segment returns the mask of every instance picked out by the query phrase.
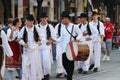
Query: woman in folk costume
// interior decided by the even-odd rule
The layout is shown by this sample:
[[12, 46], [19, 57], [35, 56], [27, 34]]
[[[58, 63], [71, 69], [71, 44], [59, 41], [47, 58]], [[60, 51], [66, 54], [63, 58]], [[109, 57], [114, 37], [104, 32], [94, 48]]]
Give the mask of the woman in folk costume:
[[44, 78], [43, 80], [49, 80], [49, 78], [51, 71], [51, 64], [53, 59], [52, 59], [51, 44], [53, 42], [53, 38], [54, 40], [56, 38], [55, 31], [54, 27], [52, 25], [48, 24], [47, 20], [48, 21], [47, 13], [46, 15], [46, 13], [42, 13], [40, 17], [41, 22], [38, 24], [38, 28], [39, 26], [41, 28], [43, 32], [45, 37], [45, 41], [43, 41], [43, 44], [39, 46], [39, 53], [42, 59], [42, 66], [43, 70]]
[[9, 60], [9, 57], [6, 58], [6, 67], [8, 71], [9, 76], [9, 80], [13, 80], [12, 75], [13, 77], [12, 73], [13, 75], [13, 70], [16, 68], [17, 71], [20, 78], [21, 78], [20, 70], [22, 62], [21, 61], [22, 57], [21, 59], [21, 50], [20, 46], [18, 42], [18, 39], [17, 38], [20, 30], [21, 24], [21, 20], [19, 18], [15, 18], [13, 21], [13, 27], [9, 28], [7, 31], [7, 33], [8, 41], [13, 53], [13, 60]]
[[61, 22], [56, 25], [55, 28], [56, 33], [57, 37], [56, 42], [56, 62], [57, 60], [56, 65], [56, 74], [57, 72], [56, 78], [60, 78], [63, 74], [64, 73], [65, 75], [65, 71], [63, 67], [62, 60], [62, 48], [60, 39], [61, 35], [61, 31], [63, 27], [64, 29], [65, 25], [63, 24], [63, 20], [61, 20]]
[[93, 15], [93, 19], [90, 23], [89, 22], [90, 26], [94, 27], [94, 32], [95, 30], [97, 31], [93, 33], [95, 34], [93, 35], [97, 35], [93, 38], [93, 52], [94, 50], [93, 54], [93, 58], [91, 60], [91, 64], [89, 68], [89, 70], [93, 69], [94, 66], [94, 70], [92, 71], [97, 72], [100, 67], [100, 63], [101, 53], [101, 44], [103, 44], [104, 31], [104, 27], [103, 23], [98, 20], [98, 13], [97, 12], [93, 12], [92, 17]]
[[9, 58], [11, 61], [12, 59], [11, 55], [12, 57], [13, 55], [12, 51], [8, 43], [7, 37], [5, 33], [5, 32], [0, 29], [0, 80], [4, 80], [3, 79], [5, 68], [5, 53]]
[[66, 27], [62, 28], [61, 33], [61, 38], [60, 36], [61, 41], [62, 51], [62, 60], [63, 66], [66, 71], [67, 75], [67, 80], [74, 80], [72, 78], [74, 70], [74, 61], [67, 60], [69, 59], [66, 57], [66, 50], [67, 44], [71, 41], [77, 41], [77, 42], [81, 40], [82, 34], [82, 33], [78, 27], [78, 26], [73, 24], [72, 22], [71, 24], [69, 13], [67, 11], [63, 11], [65, 12], [62, 12], [62, 17], [63, 23], [65, 26]]
[[82, 22], [81, 26], [78, 27], [81, 29], [81, 30], [83, 34], [82, 40], [80, 41], [84, 41], [88, 44], [90, 51], [88, 59], [85, 61], [80, 61], [81, 63], [80, 62], [81, 68], [80, 70], [79, 68], [79, 73], [87, 74], [86, 73], [88, 72], [90, 64], [90, 59], [92, 58], [93, 54], [93, 41], [92, 40], [98, 35], [94, 34], [96, 33], [96, 28], [95, 30], [93, 26], [90, 26], [89, 22], [87, 20], [87, 14], [83, 13], [82, 12], [80, 16], [81, 18], [81, 22]]
[[27, 20], [27, 25], [22, 28], [20, 32], [20, 35], [17, 37], [21, 40], [19, 42], [23, 47], [22, 63], [22, 80], [42, 80], [43, 76], [41, 61], [41, 58], [40, 58], [38, 50], [39, 46], [40, 44], [41, 46], [43, 39], [44, 41], [44, 36], [42, 30], [38, 27], [32, 24], [34, 23], [34, 19], [33, 15], [28, 15]]

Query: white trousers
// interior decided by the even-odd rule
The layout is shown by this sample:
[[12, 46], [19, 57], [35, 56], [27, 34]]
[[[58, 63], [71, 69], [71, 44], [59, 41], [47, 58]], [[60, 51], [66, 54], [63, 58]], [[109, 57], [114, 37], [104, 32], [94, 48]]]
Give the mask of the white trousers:
[[100, 66], [101, 53], [101, 45], [100, 41], [93, 41], [93, 63], [95, 64], [94, 68], [99, 68]]
[[41, 63], [41, 59], [39, 55], [38, 50], [33, 51], [35, 50], [33, 50], [30, 54], [29, 52], [23, 53], [22, 58], [22, 80], [42, 80], [43, 76], [43, 73]]
[[51, 49], [39, 49], [39, 51], [41, 58], [42, 64], [43, 74], [46, 75], [51, 73], [51, 68], [52, 60]]
[[55, 60], [57, 61], [56, 66], [56, 73], [64, 73], [64, 70], [62, 62], [62, 55], [61, 55]]

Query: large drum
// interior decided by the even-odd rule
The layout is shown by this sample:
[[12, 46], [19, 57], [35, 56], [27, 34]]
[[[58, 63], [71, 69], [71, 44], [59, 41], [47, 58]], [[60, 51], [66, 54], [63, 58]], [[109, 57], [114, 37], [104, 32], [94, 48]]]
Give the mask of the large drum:
[[73, 60], [78, 61], [84, 61], [88, 59], [90, 53], [90, 49], [87, 43], [88, 42], [69, 42], [66, 49], [66, 55], [68, 59], [69, 60], [73, 61], [71, 60], [75, 61]]

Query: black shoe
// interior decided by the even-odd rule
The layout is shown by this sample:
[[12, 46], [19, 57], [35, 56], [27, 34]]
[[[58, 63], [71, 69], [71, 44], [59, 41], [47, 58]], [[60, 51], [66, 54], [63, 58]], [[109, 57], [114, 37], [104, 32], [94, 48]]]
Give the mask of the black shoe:
[[60, 78], [62, 75], [62, 73], [58, 73], [56, 76], [56, 78]]
[[64, 78], [67, 78], [67, 75], [65, 73]]
[[94, 68], [93, 72], [98, 72], [98, 68]]
[[50, 80], [50, 77], [48, 73], [47, 75], [45, 75], [43, 80]]
[[81, 72], [83, 71], [81, 67], [79, 70], [78, 68], [78, 73], [83, 73]]
[[86, 74], [88, 73], [88, 71], [84, 71], [81, 73]]
[[92, 70], [94, 66], [94, 64], [91, 64], [89, 68], [89, 70]]
[[15, 78], [20, 79], [22, 79], [18, 76], [15, 76]]

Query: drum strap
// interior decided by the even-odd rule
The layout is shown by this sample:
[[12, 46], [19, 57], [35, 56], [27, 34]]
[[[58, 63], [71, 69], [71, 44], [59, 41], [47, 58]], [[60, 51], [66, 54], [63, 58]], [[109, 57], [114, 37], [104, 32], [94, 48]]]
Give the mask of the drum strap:
[[66, 26], [66, 28], [67, 32], [71, 35], [70, 40], [71, 42], [72, 37], [73, 37], [75, 41], [77, 36], [73, 36], [72, 33], [73, 33], [74, 25], [72, 27], [71, 34], [67, 28]]
[[75, 52], [74, 53], [73, 43], [71, 42], [69, 43], [71, 51], [73, 57], [73, 61], [76, 57]]

